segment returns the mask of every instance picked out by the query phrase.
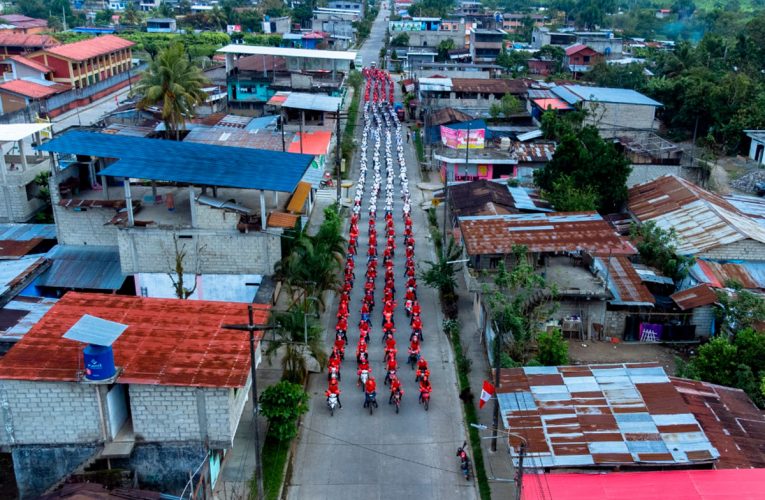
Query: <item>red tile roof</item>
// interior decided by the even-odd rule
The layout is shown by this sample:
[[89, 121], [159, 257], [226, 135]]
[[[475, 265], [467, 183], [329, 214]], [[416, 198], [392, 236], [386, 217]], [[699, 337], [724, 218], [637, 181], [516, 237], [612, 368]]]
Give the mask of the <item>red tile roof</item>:
[[718, 299], [717, 295], [710, 287], [705, 284], [701, 284], [672, 294], [670, 297], [678, 306], [682, 310], [687, 310], [707, 305], [714, 304]]
[[637, 253], [635, 247], [627, 240], [616, 233], [602, 217], [595, 212], [575, 212], [571, 213], [522, 214], [491, 216], [461, 217], [459, 223], [468, 254], [472, 256], [487, 254], [511, 254], [515, 245], [525, 245], [530, 252], [550, 252], [585, 251], [599, 255], [633, 255]]
[[98, 56], [124, 49], [135, 45], [135, 43], [124, 39], [114, 35], [105, 35], [56, 47], [46, 50], [47, 53], [59, 56], [76, 61], [83, 61]]
[[[133, 297], [69, 292], [0, 360], [0, 379], [50, 381], [78, 381], [77, 373], [82, 364], [82, 344], [62, 337], [85, 313], [129, 326], [113, 345], [116, 365], [123, 370], [117, 380], [122, 383], [135, 384], [242, 388], [246, 383], [251, 368], [247, 332], [222, 329], [223, 324], [247, 322], [247, 305], [238, 303]], [[255, 305], [255, 322], [259, 324], [268, 321], [268, 306]]]
[[68, 86], [61, 84], [56, 84], [48, 86], [25, 80], [11, 80], [0, 84], [0, 90], [11, 92], [33, 99], [38, 99], [45, 98], [49, 96], [69, 90]]
[[21, 47], [29, 49], [38, 49], [59, 46], [59, 42], [53, 37], [46, 35], [33, 34], [13, 33], [0, 33], [0, 47]]
[[43, 73], [48, 73], [52, 71], [52, 69], [39, 62], [20, 55], [14, 55], [5, 60], [12, 60], [16, 62], [24, 65], [30, 68], [34, 69]]
[[757, 408], [744, 391], [734, 388], [726, 387], [699, 381], [670, 377], [671, 381], [700, 424], [704, 432], [721, 455], [715, 467], [724, 469], [735, 468], [765, 468], [765, 414]]
[[582, 44], [577, 44], [570, 46], [565, 49], [565, 54], [568, 56], [572, 55], [584, 49], [588, 48], [586, 45]]

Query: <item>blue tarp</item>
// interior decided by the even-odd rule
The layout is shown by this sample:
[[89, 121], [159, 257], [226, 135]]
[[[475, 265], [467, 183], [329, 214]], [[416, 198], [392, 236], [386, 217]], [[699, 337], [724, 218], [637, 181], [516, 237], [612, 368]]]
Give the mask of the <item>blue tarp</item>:
[[305, 155], [275, 151], [182, 142], [167, 140], [111, 135], [92, 132], [71, 131], [37, 147], [38, 150], [69, 154], [88, 155], [103, 158], [112, 158], [120, 160], [98, 173], [101, 175], [186, 183], [196, 185], [213, 186], [288, 192], [293, 192], [313, 159], [313, 155]]

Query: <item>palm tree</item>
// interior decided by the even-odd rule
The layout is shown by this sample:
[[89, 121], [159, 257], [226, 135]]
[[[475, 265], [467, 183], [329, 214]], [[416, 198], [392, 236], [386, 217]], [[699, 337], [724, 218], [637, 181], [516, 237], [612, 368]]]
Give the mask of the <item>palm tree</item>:
[[[302, 304], [298, 303], [294, 304], [286, 311], [276, 313], [272, 316], [274, 323], [280, 326], [275, 332], [275, 338], [268, 342], [268, 346], [264, 352], [270, 363], [272, 357], [280, 348], [284, 347], [282, 359], [283, 377], [293, 382], [302, 383], [307, 373], [306, 355], [310, 354], [319, 364], [323, 370], [327, 360], [322, 341], [322, 326], [311, 316], [306, 316], [310, 302], [306, 300]], [[303, 346], [306, 327], [304, 322], [307, 322], [307, 331], [308, 341], [307, 345]]]
[[186, 118], [192, 116], [196, 105], [203, 103], [206, 99], [206, 95], [202, 88], [209, 83], [204, 77], [199, 69], [191, 64], [185, 54], [184, 45], [176, 43], [161, 51], [152, 62], [137, 87], [137, 91], [142, 97], [138, 104], [140, 109], [155, 105], [162, 105], [162, 118], [165, 124], [168, 136], [174, 136], [176, 140], [180, 140], [180, 130], [185, 127]]

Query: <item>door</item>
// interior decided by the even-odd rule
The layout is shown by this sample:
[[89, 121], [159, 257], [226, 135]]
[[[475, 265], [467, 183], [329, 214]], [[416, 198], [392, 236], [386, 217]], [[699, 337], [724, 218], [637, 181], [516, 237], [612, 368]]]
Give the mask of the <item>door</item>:
[[107, 410], [110, 432], [110, 438], [114, 439], [121, 429], [128, 417], [127, 386], [120, 384], [116, 384], [107, 392]]

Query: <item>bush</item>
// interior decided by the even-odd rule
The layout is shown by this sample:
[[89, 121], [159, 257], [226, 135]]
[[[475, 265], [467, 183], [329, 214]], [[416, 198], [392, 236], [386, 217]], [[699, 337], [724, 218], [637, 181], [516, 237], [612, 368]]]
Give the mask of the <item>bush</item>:
[[307, 404], [309, 397], [301, 385], [286, 381], [282, 381], [267, 388], [261, 395], [259, 399], [261, 412], [269, 421], [269, 436], [279, 441], [288, 441], [297, 435], [297, 427], [295, 422], [298, 417], [308, 411]]
[[544, 332], [540, 333], [537, 337], [538, 352], [536, 358], [539, 363], [544, 366], [556, 366], [565, 365], [569, 363], [568, 346], [559, 329], [554, 329], [551, 333]]

